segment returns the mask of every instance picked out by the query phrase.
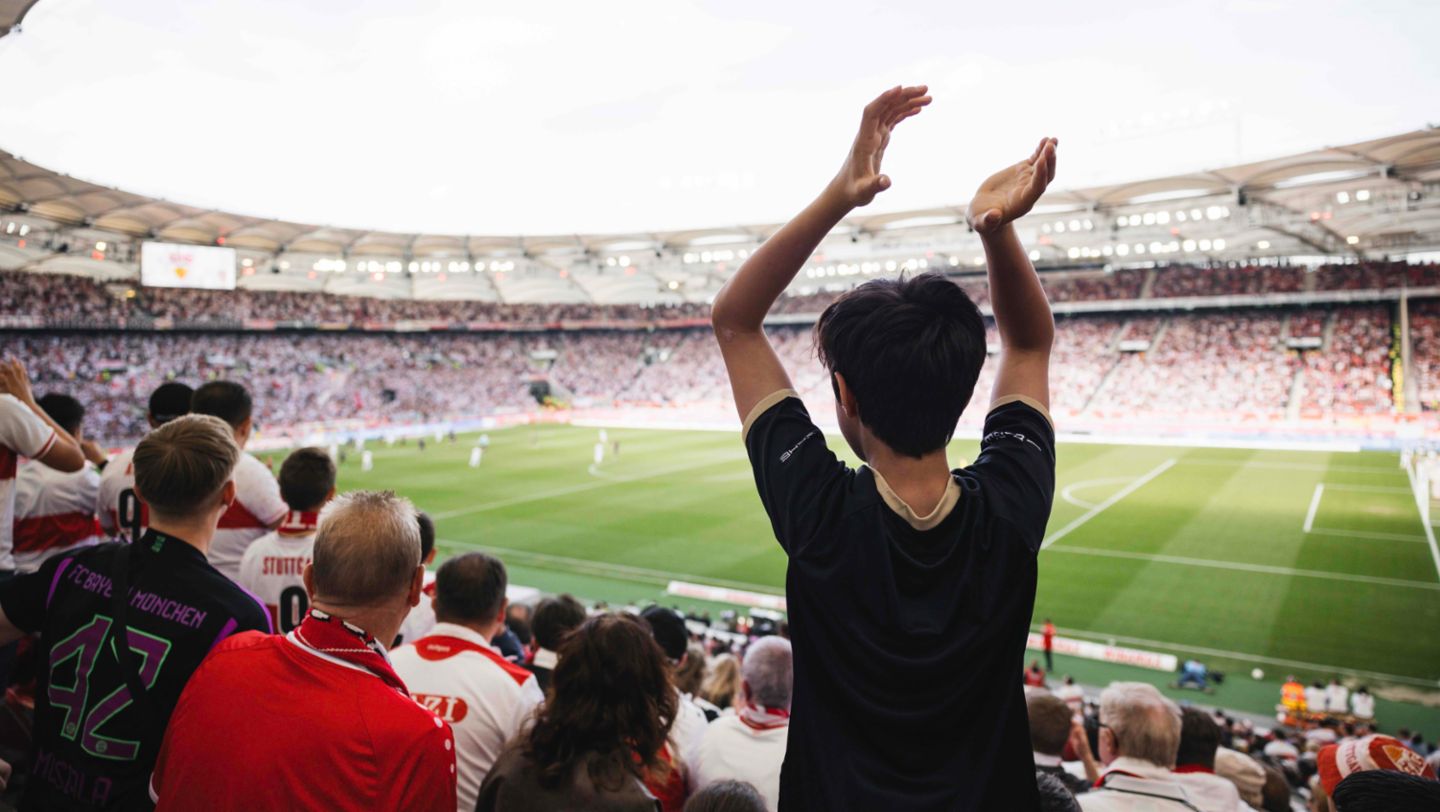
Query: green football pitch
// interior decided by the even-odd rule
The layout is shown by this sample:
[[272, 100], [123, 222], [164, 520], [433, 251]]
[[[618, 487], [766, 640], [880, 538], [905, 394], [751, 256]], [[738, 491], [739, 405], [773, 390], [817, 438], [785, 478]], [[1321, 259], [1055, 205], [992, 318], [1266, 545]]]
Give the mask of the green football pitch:
[[[1069, 443], [1058, 449], [1058, 486], [1040, 571], [1035, 621], [1050, 616], [1065, 635], [1196, 657], [1237, 677], [1259, 666], [1271, 680], [1292, 672], [1307, 680], [1340, 676], [1422, 694], [1440, 687], [1440, 577], [1404, 472], [1395, 454], [1241, 450]], [[391, 447], [373, 441], [374, 469], [364, 473], [353, 450], [341, 468], [341, 489], [390, 487], [436, 517], [442, 553], [486, 549], [507, 561], [514, 582], [616, 604], [657, 600], [674, 605], [704, 605], [663, 594], [670, 579], [780, 594], [786, 563], [759, 503], [738, 433], [611, 429], [604, 462], [592, 465], [597, 428], [548, 425], [494, 431], [480, 467], [467, 465], [475, 434], [418, 449], [414, 440]], [[952, 461], [974, 457], [976, 443], [958, 440], [951, 449]]]

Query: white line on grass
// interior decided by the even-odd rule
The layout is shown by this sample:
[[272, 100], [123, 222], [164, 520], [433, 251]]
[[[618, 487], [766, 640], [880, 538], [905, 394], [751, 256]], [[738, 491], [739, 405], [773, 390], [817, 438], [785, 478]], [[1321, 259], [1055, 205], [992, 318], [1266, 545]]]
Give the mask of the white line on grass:
[[618, 578], [643, 582], [667, 584], [672, 580], [691, 579], [698, 583], [763, 593], [770, 595], [783, 596], [783, 592], [776, 591], [772, 588], [746, 582], [732, 581], [687, 573], [660, 570], [588, 559], [575, 558], [511, 548], [499, 547], [479, 542], [470, 542], [451, 539], [437, 539], [437, 543], [494, 553], [523, 565], [526, 559], [538, 562], [535, 566], [582, 574], [605, 575]]
[[1131, 477], [1109, 477], [1097, 479], [1086, 480], [1070, 484], [1061, 491], [1061, 498], [1073, 505], [1085, 509], [1094, 509], [1097, 505], [1074, 496], [1074, 491], [1098, 486], [1131, 482]]
[[1254, 460], [1235, 460], [1189, 457], [1183, 457], [1178, 461], [1185, 464], [1213, 465], [1252, 468], [1309, 471], [1324, 473], [1329, 472], [1361, 473], [1382, 475], [1399, 474], [1398, 468], [1371, 466], [1350, 466], [1287, 462], [1274, 462]]
[[1418, 678], [1280, 658], [1235, 651], [1188, 645], [1128, 636], [1108, 634], [1092, 631], [1060, 628], [1056, 630], [1064, 635], [1090, 638], [1102, 642], [1115, 642], [1175, 650], [1301, 669], [1316, 671], [1341, 673], [1432, 688], [1436, 687], [1438, 681]]
[[1304, 533], [1310, 533], [1313, 527], [1314, 520], [1320, 504], [1325, 487], [1324, 483], [1317, 483], [1309, 507], [1303, 526]]
[[1425, 543], [1426, 537], [1419, 535], [1388, 533], [1375, 531], [1348, 530], [1331, 528], [1314, 528], [1306, 532], [1312, 535], [1318, 535], [1365, 540], [1390, 541], [1412, 543]]
[[1042, 541], [1041, 550], [1045, 549], [1060, 540], [1127, 496], [1145, 485], [1176, 464], [1178, 459], [1170, 458], [1130, 484], [1049, 536]]
[[1185, 557], [1094, 548], [1068, 546], [1064, 548], [1056, 548], [1054, 552], [1136, 560], [1158, 563], [1257, 573], [1362, 583], [1440, 592], [1440, 583], [1325, 571]]
[[1411, 489], [1403, 487], [1392, 487], [1360, 485], [1329, 483], [1324, 483], [1326, 487], [1332, 490], [1374, 493], [1384, 493], [1411, 494]]
[[657, 477], [720, 464], [729, 461], [728, 458], [717, 458], [713, 457], [703, 461], [657, 469], [635, 476], [592, 481], [569, 486], [531, 493], [497, 501], [431, 514], [437, 520], [478, 513], [587, 491], [610, 486], [649, 479]]
[[1418, 485], [1411, 467], [1407, 465], [1405, 471], [1416, 499], [1416, 505], [1427, 542], [1428, 542], [1437, 573], [1440, 574], [1440, 545], [1438, 547], [1434, 529], [1427, 518], [1426, 511], [1420, 503], [1419, 499], [1428, 497]]

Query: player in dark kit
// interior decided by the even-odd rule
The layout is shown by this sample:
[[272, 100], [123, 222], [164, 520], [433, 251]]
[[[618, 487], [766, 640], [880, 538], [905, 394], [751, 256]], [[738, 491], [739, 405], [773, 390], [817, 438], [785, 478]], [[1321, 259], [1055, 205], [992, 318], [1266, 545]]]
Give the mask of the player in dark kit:
[[1024, 697], [1019, 679], [1036, 590], [1037, 560], [1054, 488], [1054, 435], [1048, 414], [1048, 361], [1055, 328], [1045, 293], [1010, 223], [1030, 210], [1054, 175], [1056, 142], [1046, 138], [1029, 158], [987, 179], [971, 202], [970, 222], [985, 244], [994, 313], [1002, 345], [978, 458], [967, 468], [950, 470], [945, 451], [988, 355], [981, 312], [960, 288], [940, 274], [867, 282], [836, 300], [815, 326], [820, 357], [830, 372], [843, 438], [866, 464], [855, 471], [839, 461], [802, 403], [762, 328], [764, 316], [828, 232], [856, 207], [865, 205], [891, 184], [879, 167], [893, 127], [930, 103], [924, 86], [889, 90], [867, 106], [848, 161], [820, 196], [753, 254], [713, 302], [712, 322], [729, 375], [761, 501], [788, 559], [786, 588], [794, 653], [794, 698], [778, 805], [784, 810], [1037, 810], [1039, 805]]
[[271, 631], [265, 607], [208, 564], [205, 553], [219, 520], [236, 497], [231, 475], [240, 453], [229, 426], [215, 417], [188, 416], [175, 419], [150, 433], [134, 451], [135, 489], [149, 507], [150, 526], [135, 544], [105, 544], [48, 560], [39, 571], [0, 585], [0, 643], [38, 632], [40, 643], [34, 730], [35, 755], [21, 808], [27, 810], [129, 810], [151, 808], [148, 782], [168, 719], [185, 684], [212, 648], [231, 634], [249, 630]]

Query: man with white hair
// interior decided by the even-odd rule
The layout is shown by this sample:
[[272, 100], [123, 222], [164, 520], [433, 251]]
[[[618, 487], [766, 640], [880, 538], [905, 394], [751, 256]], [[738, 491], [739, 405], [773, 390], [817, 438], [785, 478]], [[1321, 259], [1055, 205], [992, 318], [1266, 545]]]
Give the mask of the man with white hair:
[[1182, 723], [1179, 707], [1166, 698], [1152, 685], [1134, 682], [1115, 682], [1101, 694], [1099, 750], [1105, 769], [1096, 789], [1077, 797], [1084, 812], [1167, 812], [1171, 810], [1200, 809], [1172, 773], [1180, 743]]
[[412, 503], [389, 492], [358, 492], [338, 496], [320, 513], [311, 562], [302, 575], [312, 608], [299, 627], [284, 636], [241, 634], [217, 646], [189, 682], [170, 721], [151, 782], [157, 810], [298, 809], [454, 809], [456, 802], [456, 761], [450, 727], [414, 701], [390, 664], [383, 641], [393, 640], [410, 609], [418, 603], [424, 571], [421, 565], [419, 529]]
[[759, 789], [771, 812], [778, 807], [780, 771], [785, 758], [793, 682], [792, 650], [789, 640], [769, 635], [754, 641], [745, 653], [742, 665], [742, 692], [734, 716], [724, 715], [708, 726], [694, 763], [695, 790], [723, 779], [745, 781]]

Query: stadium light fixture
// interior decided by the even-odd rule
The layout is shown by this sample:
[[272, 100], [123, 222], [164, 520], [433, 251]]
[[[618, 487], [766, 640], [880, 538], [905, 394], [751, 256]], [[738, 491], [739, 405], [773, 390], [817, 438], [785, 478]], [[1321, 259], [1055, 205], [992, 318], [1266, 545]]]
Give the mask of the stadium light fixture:
[[1185, 252], [1191, 252], [1195, 251], [1197, 244], [1195, 240], [1191, 239], [1183, 240], [1182, 247]]
[[1155, 218], [1156, 225], [1166, 225], [1170, 222], [1171, 216], [1169, 212], [1163, 210], [1156, 213]]
[[1190, 212], [1191, 219], [1195, 221], [1199, 221], [1203, 219], [1203, 213], [1201, 209], [1197, 208], [1192, 208]]
[[1355, 245], [1360, 242], [1360, 238], [1355, 235], [1351, 235], [1346, 237], [1347, 244], [1351, 245]]
[[107, 245], [105, 241], [97, 241], [95, 244], [95, 250], [102, 253], [107, 250]]
[[1335, 196], [1337, 203], [1342, 204], [1348, 204], [1350, 201], [1350, 196], [1348, 191], [1338, 191]]
[[1210, 251], [1212, 246], [1211, 240], [1207, 239], [1202, 239], [1198, 241], [1198, 246], [1201, 251]]
[[1176, 220], [1179, 222], [1186, 222], [1188, 216], [1185, 210], [1177, 210], [1174, 215]]
[[1223, 238], [1216, 238], [1212, 243], [1213, 248], [1217, 251], [1221, 251], [1225, 250], [1227, 243]]
[[1371, 192], [1367, 189], [1356, 190], [1354, 199], [1359, 202], [1365, 202], [1370, 200]]
[[1121, 257], [1128, 256], [1131, 250], [1129, 245], [1123, 243], [1115, 246], [1115, 251], [1116, 255]]
[[1256, 248], [1260, 250], [1267, 250], [1271, 247], [1271, 243], [1267, 240], [1261, 240], [1256, 243]]

